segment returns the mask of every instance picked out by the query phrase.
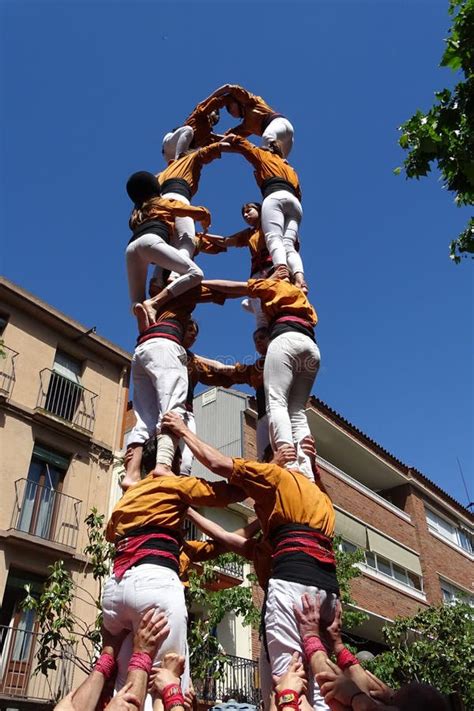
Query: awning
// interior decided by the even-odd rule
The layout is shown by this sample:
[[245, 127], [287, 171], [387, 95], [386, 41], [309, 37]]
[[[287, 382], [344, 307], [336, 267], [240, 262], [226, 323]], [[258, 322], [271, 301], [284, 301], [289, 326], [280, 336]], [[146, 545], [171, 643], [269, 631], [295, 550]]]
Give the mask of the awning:
[[368, 542], [368, 549], [371, 551], [381, 555], [393, 562], [421, 576], [422, 572], [419, 557], [415, 554], [373, 530], [368, 528], [367, 530]]

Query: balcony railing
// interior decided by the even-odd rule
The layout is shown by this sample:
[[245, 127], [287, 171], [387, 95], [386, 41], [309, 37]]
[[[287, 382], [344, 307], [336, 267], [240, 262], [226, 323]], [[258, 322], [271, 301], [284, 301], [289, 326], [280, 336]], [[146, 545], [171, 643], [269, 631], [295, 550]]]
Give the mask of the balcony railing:
[[37, 404], [38, 408], [89, 433], [93, 433], [96, 415], [95, 411], [97, 394], [85, 388], [81, 385], [69, 379], [50, 369], [43, 369], [40, 373], [40, 385]]
[[[15, 706], [13, 700], [26, 700], [40, 702], [53, 702], [65, 695], [71, 688], [73, 677], [73, 664], [67, 657], [58, 661], [56, 670], [49, 670], [48, 675], [34, 674], [40, 643], [40, 637], [39, 633], [16, 627], [0, 626], [0, 697], [12, 697], [11, 706]], [[75, 650], [71, 649], [71, 655]]]
[[[237, 561], [229, 561], [222, 564], [216, 564], [216, 568], [226, 574], [236, 578], [243, 579], [244, 570], [243, 568], [243, 564]], [[185, 540], [204, 540], [203, 535], [199, 528], [192, 522], [188, 520], [185, 520], [184, 527]]]
[[208, 676], [204, 679], [195, 683], [198, 697], [204, 701], [226, 701], [232, 698], [241, 703], [248, 703], [258, 706], [261, 700], [261, 695], [258, 662], [251, 660], [231, 655], [226, 655], [222, 663], [216, 663], [210, 666]]
[[41, 485], [29, 479], [23, 478], [15, 481], [15, 506], [13, 511], [11, 528], [28, 533], [37, 537], [75, 549], [76, 548], [81, 512], [81, 501], [49, 487]]
[[[12, 349], [4, 345], [0, 345], [0, 396], [6, 397], [10, 396], [16, 379], [15, 372], [15, 359], [18, 355], [18, 353]], [[1, 354], [3, 351], [3, 357]]]

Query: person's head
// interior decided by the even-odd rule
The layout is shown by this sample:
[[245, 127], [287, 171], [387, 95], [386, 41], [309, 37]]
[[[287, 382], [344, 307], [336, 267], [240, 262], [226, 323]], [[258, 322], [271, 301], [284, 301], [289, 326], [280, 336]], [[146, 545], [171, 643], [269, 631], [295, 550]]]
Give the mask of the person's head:
[[226, 101], [226, 108], [229, 114], [236, 119], [243, 118], [244, 114], [241, 106], [238, 102], [231, 98]]
[[187, 349], [191, 348], [194, 344], [196, 340], [199, 333], [199, 325], [195, 320], [191, 318], [188, 322], [183, 336], [183, 347]]
[[260, 327], [254, 331], [253, 336], [254, 344], [257, 351], [262, 356], [266, 354], [268, 348], [269, 340], [269, 330], [265, 327]]
[[412, 683], [401, 687], [394, 695], [390, 703], [400, 711], [419, 711], [423, 709], [428, 709], [431, 711], [449, 711], [449, 706], [445, 698], [437, 689], [430, 685], [424, 683], [412, 682]]
[[241, 209], [242, 215], [247, 224], [252, 227], [256, 227], [260, 224], [261, 207], [261, 203], [257, 202], [248, 202], [243, 205]]
[[219, 122], [220, 118], [220, 113], [219, 109], [215, 109], [209, 113], [208, 117], [210, 126], [214, 126]]
[[131, 175], [128, 180], [126, 186], [127, 193], [136, 207], [139, 207], [152, 198], [160, 196], [160, 187], [156, 176], [149, 172], [145, 171], [140, 171]]

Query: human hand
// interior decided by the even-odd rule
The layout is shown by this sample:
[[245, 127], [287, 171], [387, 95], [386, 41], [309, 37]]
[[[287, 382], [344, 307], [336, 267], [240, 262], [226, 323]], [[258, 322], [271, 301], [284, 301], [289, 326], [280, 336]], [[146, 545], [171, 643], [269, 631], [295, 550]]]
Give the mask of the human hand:
[[110, 654], [115, 658], [116, 658], [120, 650], [122, 644], [124, 640], [129, 633], [130, 630], [124, 629], [117, 635], [112, 635], [102, 624], [101, 632], [102, 642], [102, 646], [101, 653], [105, 653]]
[[354, 695], [362, 690], [341, 671], [338, 666], [334, 664], [328, 658], [327, 663], [328, 669], [315, 675], [321, 693], [328, 704], [331, 700], [335, 700], [346, 706], [351, 707], [351, 700]]
[[390, 704], [395, 693], [395, 691], [390, 687], [369, 671], [365, 669], [365, 675], [369, 678], [370, 690], [369, 692], [371, 697], [377, 700], [385, 703]]
[[289, 281], [289, 271], [287, 266], [285, 265], [278, 265], [274, 270], [271, 278], [278, 280], [285, 280]]
[[188, 429], [182, 417], [176, 413], [171, 411], [164, 414], [161, 424], [161, 430], [168, 429], [175, 434], [180, 437], [184, 436]]
[[320, 596], [318, 591], [315, 598], [306, 593], [303, 594], [301, 598], [301, 609], [296, 605], [293, 606], [294, 611], [297, 622], [300, 635], [303, 640], [307, 637], [320, 636]]
[[74, 690], [58, 702], [54, 708], [54, 711], [76, 711], [76, 710], [73, 704], [73, 700]]
[[294, 446], [290, 444], [284, 444], [275, 452], [272, 461], [272, 463], [284, 468], [288, 463], [296, 461], [296, 451]]
[[132, 682], [129, 682], [117, 693], [106, 707], [104, 711], [135, 711], [136, 709], [140, 709], [141, 705], [140, 700], [137, 696], [129, 691], [132, 686]]
[[341, 635], [342, 629], [342, 606], [339, 598], [336, 602], [334, 618], [332, 622], [324, 631], [324, 639], [327, 641], [330, 651], [337, 655], [344, 646]]
[[168, 653], [162, 658], [161, 663], [162, 668], [168, 669], [171, 672], [179, 679], [184, 672], [185, 658], [177, 653], [172, 652]]
[[146, 653], [153, 658], [158, 648], [169, 634], [170, 630], [166, 616], [162, 613], [157, 614], [157, 610], [151, 607], [143, 616], [133, 640], [133, 652], [141, 652]]
[[184, 694], [184, 706], [187, 711], [193, 711], [197, 705], [197, 698], [192, 681], [190, 679], [188, 688]]
[[163, 667], [159, 667], [154, 669], [150, 678], [151, 684], [148, 689], [152, 695], [158, 695], [161, 697], [163, 691], [168, 685], [173, 684], [180, 687], [180, 678], [175, 675], [171, 670]]
[[298, 652], [294, 652], [291, 659], [286, 672], [280, 677], [273, 676], [273, 680], [275, 685], [275, 691], [278, 693], [286, 689], [290, 689], [300, 695], [305, 692], [307, 688], [307, 684], [304, 667]]

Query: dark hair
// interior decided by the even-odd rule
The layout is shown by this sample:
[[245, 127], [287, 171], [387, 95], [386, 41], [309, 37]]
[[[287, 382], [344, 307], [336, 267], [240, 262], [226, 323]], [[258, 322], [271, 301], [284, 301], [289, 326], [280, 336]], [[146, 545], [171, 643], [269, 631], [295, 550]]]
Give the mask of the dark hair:
[[249, 201], [251, 202], [244, 203], [242, 206], [241, 211], [242, 217], [244, 212], [244, 211], [247, 206], [252, 206], [256, 209], [260, 216], [262, 204], [258, 202]]
[[190, 318], [188, 322], [187, 327], [188, 327], [191, 325], [193, 325], [195, 329], [196, 333], [196, 337], [199, 333], [199, 325], [197, 321], [193, 318]]
[[268, 327], [264, 326], [262, 326], [258, 328], [253, 332], [253, 337], [254, 339], [256, 335], [261, 332], [265, 332], [265, 335], [269, 336], [269, 331]]
[[155, 197], [159, 197], [161, 192], [159, 183], [155, 175], [146, 171], [139, 171], [131, 175], [127, 181], [126, 188], [128, 195], [136, 207], [140, 207], [146, 202]]

